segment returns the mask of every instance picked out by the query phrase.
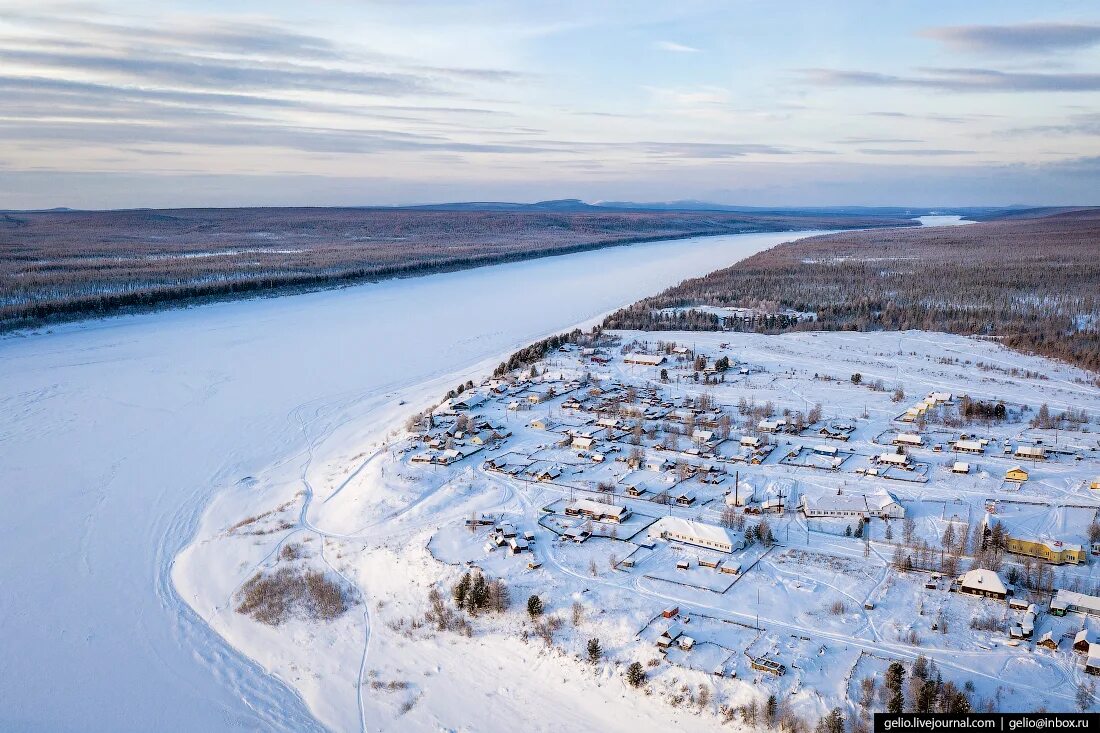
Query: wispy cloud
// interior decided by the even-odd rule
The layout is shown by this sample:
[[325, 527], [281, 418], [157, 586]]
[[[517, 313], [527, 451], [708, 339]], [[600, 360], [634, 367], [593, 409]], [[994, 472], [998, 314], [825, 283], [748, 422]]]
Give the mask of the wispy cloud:
[[943, 149], [927, 148], [859, 148], [858, 152], [870, 155], [932, 157], [951, 156], [972, 154], [978, 151], [970, 150]]
[[1100, 24], [1090, 23], [1045, 23], [1037, 22], [1012, 25], [972, 25], [929, 28], [921, 31], [920, 35], [937, 40], [956, 50], [973, 52], [1020, 53], [1045, 53], [1086, 48], [1100, 44]]
[[1045, 73], [1011, 72], [980, 68], [924, 68], [914, 75], [895, 75], [869, 71], [816, 68], [802, 70], [805, 80], [814, 85], [841, 87], [889, 87], [926, 89], [951, 92], [990, 93], [1069, 92], [1089, 92], [1100, 91], [1100, 73]]
[[701, 49], [676, 42], [665, 40], [659, 40], [654, 43], [653, 47], [659, 50], [676, 53], [700, 53]]

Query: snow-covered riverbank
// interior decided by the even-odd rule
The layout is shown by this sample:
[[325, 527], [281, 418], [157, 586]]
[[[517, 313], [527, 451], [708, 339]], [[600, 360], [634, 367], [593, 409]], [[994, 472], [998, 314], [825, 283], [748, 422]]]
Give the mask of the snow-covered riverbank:
[[700, 275], [798, 235], [776, 233], [656, 243], [289, 297], [248, 301], [63, 326], [50, 332], [6, 337], [0, 343], [0, 478], [9, 515], [0, 562], [0, 630], [9, 658], [0, 679], [0, 727], [24, 730], [218, 730], [244, 728], [310, 730], [317, 725], [297, 696], [225, 644], [181, 601], [172, 582], [172, 561], [193, 535], [211, 498], [227, 488], [226, 501], [248, 501], [249, 477], [276, 466], [297, 466], [328, 437], [354, 433], [370, 443], [372, 430], [383, 432], [458, 374], [475, 375], [517, 346], [588, 319], [689, 276]]

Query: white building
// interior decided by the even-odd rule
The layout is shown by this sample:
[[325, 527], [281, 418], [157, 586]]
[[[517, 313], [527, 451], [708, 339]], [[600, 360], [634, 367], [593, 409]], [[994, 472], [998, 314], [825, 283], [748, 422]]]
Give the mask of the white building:
[[883, 453], [878, 456], [877, 462], [891, 466], [906, 467], [909, 465], [910, 460], [908, 455], [895, 453]]
[[899, 433], [893, 440], [894, 445], [922, 446], [924, 444], [922, 436], [917, 433]]
[[852, 517], [904, 518], [904, 508], [890, 494], [885, 493], [868, 495], [855, 493], [841, 494], [827, 494], [819, 496], [802, 495], [800, 507], [806, 517]]
[[1068, 612], [1084, 613], [1086, 614], [1100, 616], [1100, 597], [1067, 590], [1058, 589], [1050, 604], [1050, 614], [1061, 616]]
[[665, 362], [665, 357], [662, 355], [634, 354], [629, 354], [624, 357], [624, 362], [628, 364], [647, 366], [657, 366]]
[[648, 536], [652, 539], [664, 539], [728, 553], [745, 548], [745, 542], [742, 534], [721, 526], [674, 517], [663, 517], [649, 527]]
[[1037, 446], [1019, 445], [1016, 449], [1015, 453], [1016, 457], [1033, 460], [1042, 460], [1046, 458], [1046, 449], [1041, 446]]
[[968, 439], [969, 440], [959, 440], [955, 442], [954, 447], [956, 451], [979, 454], [984, 454], [985, 447], [981, 441]]
[[630, 517], [632, 511], [626, 507], [596, 501], [588, 499], [577, 499], [565, 508], [565, 514], [571, 516], [583, 516], [587, 518], [602, 522], [621, 523]]

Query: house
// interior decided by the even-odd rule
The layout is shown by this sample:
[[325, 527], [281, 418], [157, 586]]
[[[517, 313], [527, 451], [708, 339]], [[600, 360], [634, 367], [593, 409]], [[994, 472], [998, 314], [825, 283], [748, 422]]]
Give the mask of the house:
[[977, 454], [984, 454], [985, 447], [981, 441], [969, 439], [962, 439], [955, 441], [954, 446], [955, 451]]
[[1059, 589], [1055, 594], [1048, 609], [1051, 615], [1062, 616], [1069, 612], [1100, 616], [1100, 597], [1067, 590]]
[[486, 401], [486, 396], [478, 392], [467, 392], [454, 398], [449, 401], [449, 406], [451, 411], [463, 411], [471, 409], [480, 405]]
[[490, 430], [483, 430], [474, 434], [469, 438], [470, 442], [476, 445], [485, 445], [497, 438], [497, 434]]
[[1046, 458], [1046, 449], [1041, 446], [1018, 445], [1015, 452], [1015, 457], [1031, 460], [1042, 460]]
[[591, 537], [591, 532], [581, 526], [579, 527], [573, 527], [566, 530], [561, 537], [565, 540], [571, 540], [577, 543], [582, 543], [590, 537]]
[[908, 467], [910, 462], [909, 456], [904, 454], [894, 453], [883, 453], [878, 456], [878, 462], [889, 466], [904, 467]]
[[1066, 543], [1060, 540], [1011, 536], [1005, 539], [1006, 549], [1011, 552], [1041, 559], [1054, 564], [1081, 564], [1087, 562], [1087, 558], [1084, 548], [1078, 544]]
[[1008, 591], [1004, 584], [996, 573], [989, 569], [972, 569], [957, 579], [959, 592], [1003, 600], [1007, 597]]
[[778, 433], [786, 429], [787, 423], [786, 418], [782, 418], [774, 420], [762, 420], [758, 425], [758, 429], [760, 432], [771, 433]]
[[740, 439], [740, 446], [750, 448], [754, 450], [758, 449], [764, 444], [761, 438], [754, 436], [742, 436]]
[[696, 500], [696, 496], [694, 492], [683, 490], [679, 490], [671, 495], [677, 504], [681, 506], [691, 506]]
[[560, 424], [547, 415], [534, 418], [530, 423], [530, 427], [540, 430], [545, 430], [547, 431], [552, 430]]
[[1029, 605], [1028, 610], [1024, 612], [1023, 616], [1016, 626], [1019, 630], [1020, 637], [1025, 639], [1030, 638], [1033, 634], [1036, 617], [1036, 611], [1034, 605]]
[[662, 617], [668, 619], [673, 618], [679, 614], [679, 610], [678, 606], [672, 606], [665, 608], [662, 612]]
[[900, 433], [894, 437], [893, 442], [894, 445], [918, 446], [924, 446], [923, 439], [918, 433], [906, 432], [908, 433]]
[[926, 402], [931, 400], [933, 404], [944, 403], [950, 402], [953, 394], [944, 392], [931, 392], [926, 398]]
[[663, 539], [729, 553], [745, 548], [744, 535], [727, 528], [702, 522], [673, 517], [663, 517], [648, 527], [648, 536], [652, 539]]
[[661, 472], [672, 468], [674, 464], [666, 458], [660, 457], [648, 457], [645, 461], [645, 469], [654, 472]]
[[562, 473], [560, 466], [553, 465], [538, 469], [532, 474], [537, 481], [552, 481], [561, 477]]
[[1051, 631], [1046, 631], [1036, 643], [1036, 646], [1046, 648], [1053, 650], [1057, 650], [1058, 646], [1058, 641], [1054, 639]]
[[691, 438], [694, 443], [706, 444], [712, 441], [714, 434], [712, 431], [697, 429], [693, 431]]
[[507, 540], [508, 545], [513, 554], [518, 554], [529, 550], [529, 544], [525, 539], [517, 537], [513, 537]]
[[1090, 485], [1090, 489], [1095, 490], [1100, 490], [1100, 476], [1092, 481]]
[[1006, 471], [1005, 480], [1011, 482], [1022, 483], [1027, 481], [1029, 477], [1028, 472], [1020, 466], [1016, 466]]
[[683, 633], [682, 628], [677, 622], [669, 625], [666, 629], [657, 639], [656, 643], [659, 649], [668, 649]]
[[596, 521], [612, 523], [622, 523], [631, 516], [631, 510], [626, 507], [585, 499], [577, 499], [564, 509], [567, 516], [581, 516]]
[[816, 454], [832, 457], [836, 457], [838, 454], [838, 448], [834, 446], [822, 445], [818, 445], [813, 448], [813, 452]]
[[1100, 644], [1091, 643], [1088, 650], [1084, 670], [1087, 674], [1096, 675], [1100, 675]]
[[594, 437], [581, 435], [578, 435], [573, 437], [571, 444], [572, 448], [583, 450], [590, 450], [595, 444], [596, 440]]
[[1082, 629], [1075, 635], [1072, 647], [1073, 651], [1083, 653], [1087, 653], [1092, 645], [1089, 632], [1087, 629]]
[[951, 469], [953, 473], [960, 474], [969, 474], [971, 468], [969, 463], [961, 461], [955, 461]]
[[665, 362], [665, 356], [661, 355], [635, 354], [631, 353], [624, 357], [624, 363], [629, 364], [645, 366], [658, 366]]
[[647, 490], [645, 486], [638, 484], [629, 484], [624, 491], [625, 496], [636, 498], [643, 496]]

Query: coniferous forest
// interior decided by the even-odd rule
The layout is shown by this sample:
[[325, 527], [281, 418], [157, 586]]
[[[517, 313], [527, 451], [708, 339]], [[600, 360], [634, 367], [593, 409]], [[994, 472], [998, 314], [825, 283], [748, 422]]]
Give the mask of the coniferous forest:
[[906, 222], [890, 214], [862, 215], [823, 212], [765, 213], [694, 211], [613, 210], [589, 207], [584, 211], [397, 208], [273, 208], [0, 212], [0, 330], [64, 318], [83, 318], [212, 298], [233, 298], [294, 288], [323, 288], [360, 281], [430, 273], [651, 240], [746, 232], [899, 225]]
[[[714, 330], [725, 328], [772, 333], [793, 330], [895, 330], [918, 329], [995, 338], [1011, 348], [1059, 359], [1100, 372], [1100, 209], [1080, 209], [1037, 218], [1006, 219], [953, 227], [852, 231], [781, 244], [730, 267], [681, 284], [612, 314], [604, 321], [605, 328], [663, 330]], [[698, 306], [752, 308], [756, 314], [752, 319], [726, 317]], [[816, 319], [791, 317], [790, 312], [816, 313]]]

